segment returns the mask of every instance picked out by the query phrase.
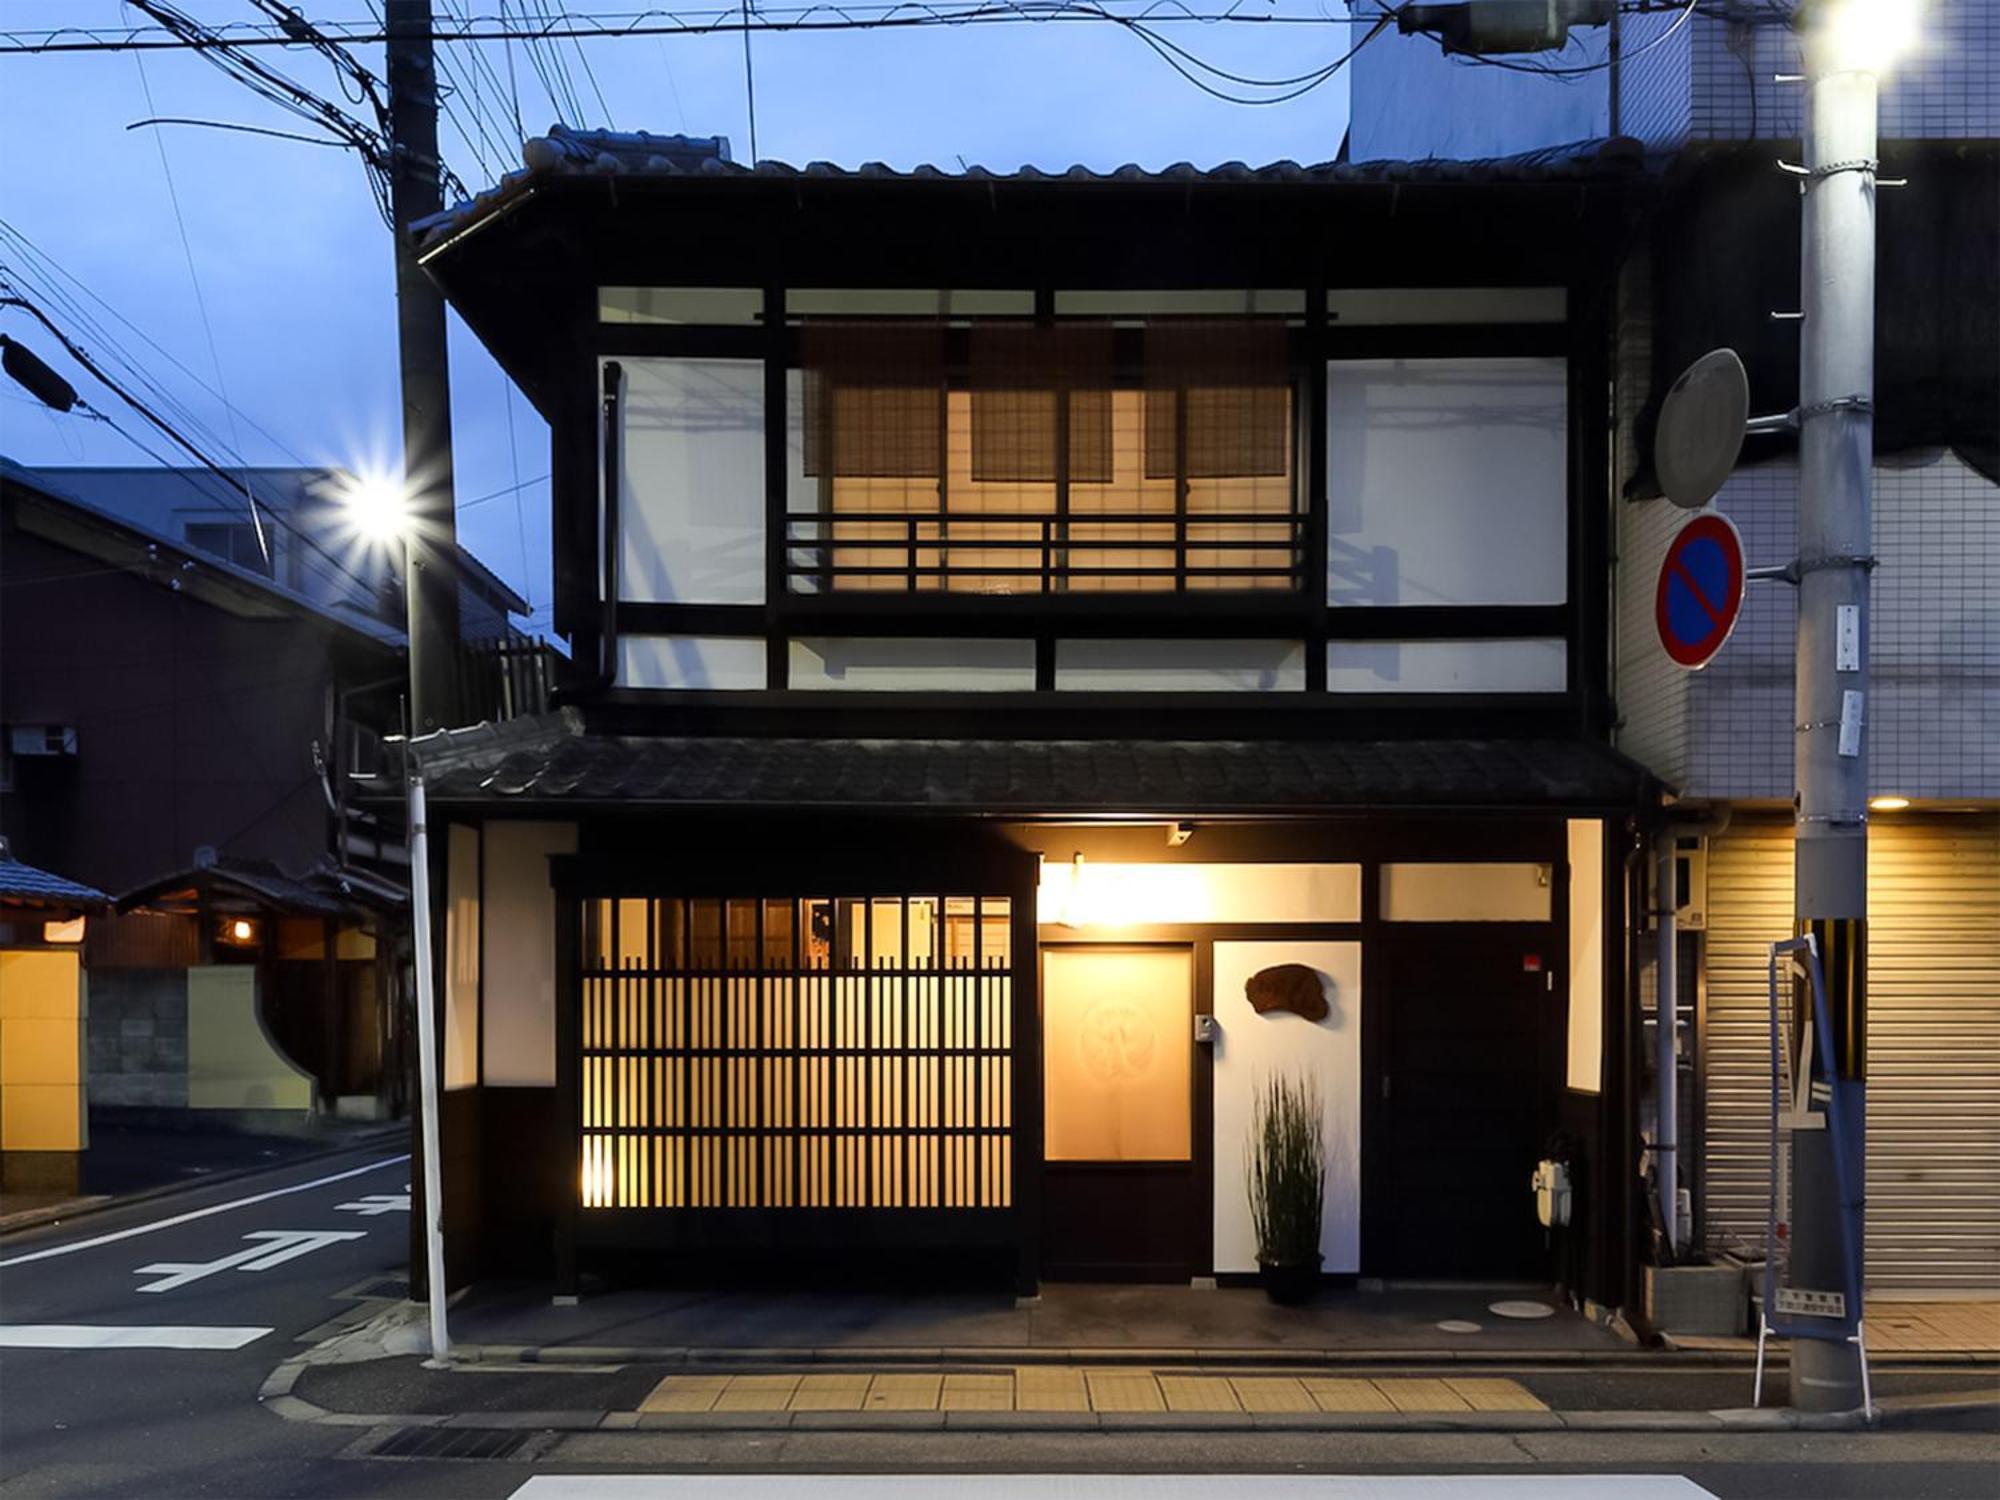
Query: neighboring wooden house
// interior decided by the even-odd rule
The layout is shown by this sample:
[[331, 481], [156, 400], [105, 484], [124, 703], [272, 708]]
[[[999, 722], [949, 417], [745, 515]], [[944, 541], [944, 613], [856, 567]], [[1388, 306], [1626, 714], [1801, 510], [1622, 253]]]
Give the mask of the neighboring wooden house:
[[[1616, 254], [1648, 181], [1615, 147], [1490, 163], [996, 173], [733, 166], [699, 141], [559, 130], [528, 148], [529, 170], [428, 226], [425, 267], [553, 427], [555, 618], [577, 665], [562, 717], [428, 737], [408, 748], [428, 776], [443, 963], [445, 1221], [454, 1282], [505, 1264], [552, 1268], [558, 1293], [621, 1254], [654, 1272], [716, 1259], [790, 1276], [840, 1260], [1015, 1279], [1223, 1279], [1255, 1273], [1242, 1163], [1253, 1089], [1274, 1068], [1310, 1072], [1328, 1103], [1327, 1274], [1553, 1280], [1608, 1305], [1628, 1301], [1640, 1221], [1626, 962], [1628, 821], [1657, 805], [1658, 787], [1608, 745], [1608, 367]], [[1576, 1172], [1576, 1223], [1551, 1236], [1538, 1224], [1529, 1175], [1554, 1137]], [[1320, 974], [1325, 1014], [1256, 1009], [1248, 981], [1285, 964]]]
[[[406, 654], [399, 602], [378, 597], [377, 574], [357, 560], [346, 592], [331, 591], [325, 564], [293, 584], [289, 561], [306, 543], [266, 520], [278, 540], [269, 570], [175, 512], [153, 527], [132, 519], [139, 490], [190, 484], [174, 470], [152, 479], [125, 473], [115, 507], [53, 475], [0, 463], [0, 824], [22, 858], [67, 871], [125, 897], [119, 915], [93, 921], [84, 959], [90, 972], [91, 1091], [94, 1107], [174, 1113], [235, 1110], [240, 1124], [292, 1124], [345, 1098], [356, 1111], [376, 1114], [401, 1099], [397, 1012], [406, 929], [407, 858], [400, 808], [357, 809], [348, 788], [402, 722]], [[228, 1106], [198, 1085], [206, 1070], [188, 997], [211, 983], [237, 984], [257, 973], [256, 1006], [307, 1086], [263, 1097], [253, 1089]], [[254, 913], [180, 898], [221, 884], [263, 892]], [[480, 585], [501, 619], [521, 602], [498, 583]], [[251, 920], [257, 941], [245, 943], [219, 924]], [[308, 953], [316, 978], [299, 975]]]

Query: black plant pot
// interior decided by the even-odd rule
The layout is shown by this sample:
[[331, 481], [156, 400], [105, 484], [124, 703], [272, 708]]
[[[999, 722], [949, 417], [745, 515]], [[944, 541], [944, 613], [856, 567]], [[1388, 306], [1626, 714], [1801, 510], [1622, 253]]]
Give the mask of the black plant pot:
[[1316, 1254], [1310, 1262], [1271, 1263], [1260, 1260], [1259, 1265], [1263, 1285], [1269, 1299], [1280, 1306], [1300, 1306], [1310, 1301], [1320, 1288], [1323, 1256]]

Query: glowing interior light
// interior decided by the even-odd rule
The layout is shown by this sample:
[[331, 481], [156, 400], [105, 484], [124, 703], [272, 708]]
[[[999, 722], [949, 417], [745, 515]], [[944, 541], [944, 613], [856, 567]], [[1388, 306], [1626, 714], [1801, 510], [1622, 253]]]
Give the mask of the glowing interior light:
[[249, 942], [254, 935], [254, 926], [249, 920], [240, 918], [232, 920], [229, 926], [230, 937], [236, 942]]
[[1895, 795], [1884, 795], [1871, 798], [1868, 804], [1871, 810], [1885, 812], [1906, 810], [1911, 804], [1909, 798]]

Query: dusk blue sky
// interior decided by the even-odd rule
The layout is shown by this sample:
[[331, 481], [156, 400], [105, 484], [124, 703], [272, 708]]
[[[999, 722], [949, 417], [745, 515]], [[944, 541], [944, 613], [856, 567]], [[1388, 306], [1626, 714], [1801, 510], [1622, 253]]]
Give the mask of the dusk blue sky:
[[[0, 56], [0, 218], [140, 332], [93, 305], [98, 320], [245, 462], [387, 464], [398, 450], [391, 246], [357, 159], [346, 151], [205, 129], [127, 130], [146, 115], [187, 115], [295, 130], [301, 126], [190, 53]], [[759, 153], [791, 162], [1068, 166], [1330, 159], [1339, 148], [1348, 106], [1344, 75], [1294, 102], [1267, 108], [1234, 107], [1198, 93], [1133, 37], [1112, 26], [1064, 23], [754, 38]], [[531, 597], [543, 628], [549, 600], [547, 430], [464, 329], [454, 326], [452, 354], [458, 499], [462, 536], [487, 563]], [[736, 36], [587, 42], [584, 46], [616, 128], [727, 135], [739, 159], [749, 155], [741, 40]], [[1345, 50], [1352, 31], [1343, 0], [1281, 0], [1286, 14], [1328, 17], [1324, 26], [1174, 26], [1173, 39], [1233, 71], [1260, 76], [1297, 75]], [[0, 382], [0, 453], [26, 464], [148, 462], [121, 436], [78, 415], [57, 416]], [[0, 29], [133, 25], [144, 18], [116, 0], [0, 0]], [[21, 338], [136, 434], [146, 432], [18, 310], [0, 309], [0, 330]], [[557, 118], [524, 49], [513, 56], [522, 116], [532, 136]], [[326, 98], [340, 97], [329, 65], [305, 51], [269, 49], [259, 54]], [[475, 189], [519, 159], [478, 158], [447, 125], [446, 160]], [[178, 0], [208, 23], [259, 20], [248, 0]], [[297, 0], [314, 19], [366, 19], [365, 0]], [[52, 273], [34, 274], [18, 245], [0, 238], [0, 266], [31, 291]], [[574, 51], [563, 49], [591, 126], [606, 124]], [[497, 16], [498, 0], [437, 0], [439, 12]], [[188, 247], [184, 252], [165, 169], [170, 169]], [[489, 47], [485, 59], [505, 79], [503, 49]], [[572, 7], [631, 12], [635, 0]], [[365, 63], [381, 72], [380, 48], [359, 48]], [[495, 120], [513, 112], [484, 91]], [[141, 332], [192, 374], [146, 346]], [[469, 73], [457, 47], [446, 60]]]

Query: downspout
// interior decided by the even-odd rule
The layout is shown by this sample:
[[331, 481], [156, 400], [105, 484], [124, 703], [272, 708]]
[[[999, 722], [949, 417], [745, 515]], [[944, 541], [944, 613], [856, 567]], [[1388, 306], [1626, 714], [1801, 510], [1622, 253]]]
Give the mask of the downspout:
[[1698, 817], [1666, 818], [1655, 837], [1656, 1005], [1656, 1122], [1654, 1148], [1656, 1183], [1663, 1238], [1662, 1263], [1675, 1264], [1683, 1250], [1679, 1210], [1678, 981], [1678, 844], [1683, 837], [1711, 837], [1725, 831], [1732, 817], [1727, 805]]
[[1656, 1119], [1654, 1141], [1655, 1178], [1663, 1241], [1661, 1263], [1673, 1264], [1679, 1257], [1678, 1090], [1677, 867], [1677, 836], [1671, 823], [1663, 825], [1655, 841], [1656, 1005]]
[[598, 669], [590, 690], [599, 691], [612, 687], [617, 676], [620, 523], [619, 504], [622, 473], [621, 432], [622, 365], [615, 360], [604, 363], [600, 411], [601, 487], [601, 609], [598, 648]]

